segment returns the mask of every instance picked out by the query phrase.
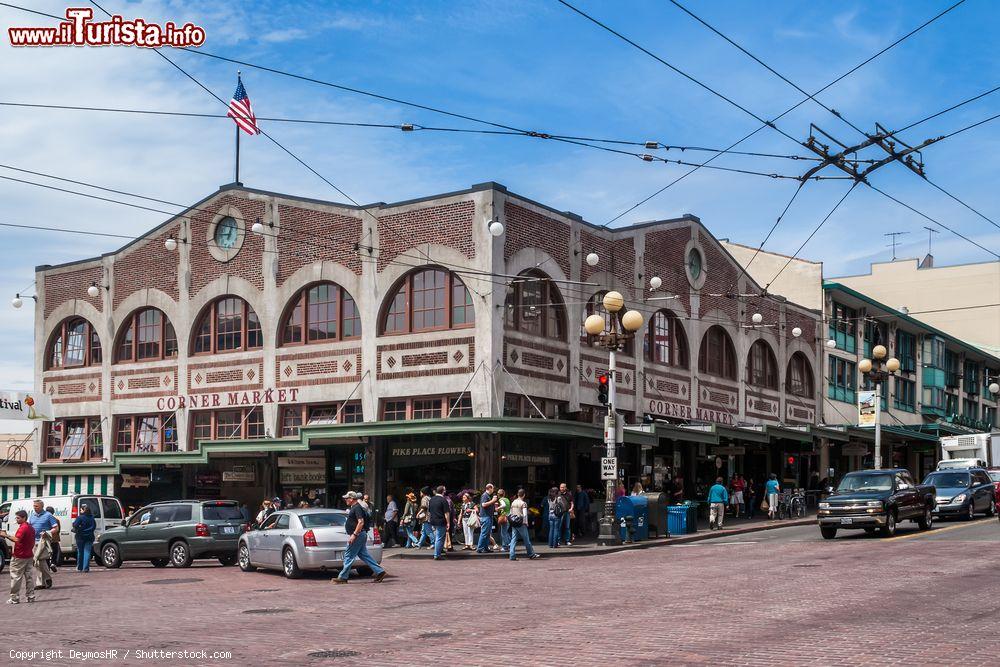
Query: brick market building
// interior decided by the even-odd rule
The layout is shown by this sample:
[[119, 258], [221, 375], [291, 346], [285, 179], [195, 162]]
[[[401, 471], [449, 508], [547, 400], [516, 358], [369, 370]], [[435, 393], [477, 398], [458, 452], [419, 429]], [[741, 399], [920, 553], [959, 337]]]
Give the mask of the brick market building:
[[[645, 317], [645, 326], [618, 360], [618, 408], [629, 422], [619, 459], [626, 481], [658, 485], [681, 473], [690, 489], [720, 473], [780, 474], [800, 484], [829, 464], [828, 446], [858, 436], [847, 427], [821, 425], [824, 330], [821, 313], [766, 294], [693, 215], [608, 230], [515, 194], [492, 182], [457, 192], [363, 208], [228, 185], [128, 245], [97, 258], [37, 269], [35, 385], [51, 397], [58, 418], [36, 434], [39, 459], [31, 476], [0, 479], [2, 485], [34, 483], [43, 493], [110, 491], [132, 504], [176, 497], [232, 497], [256, 505], [261, 497], [285, 493], [335, 498], [351, 487], [377, 496], [440, 481], [453, 489], [496, 483], [541, 494], [553, 480], [600, 488], [601, 413], [596, 380], [607, 366], [607, 353], [583, 333], [581, 324], [612, 288]], [[504, 225], [500, 235], [491, 234], [491, 221]], [[648, 287], [654, 275], [663, 282], [659, 290]]]

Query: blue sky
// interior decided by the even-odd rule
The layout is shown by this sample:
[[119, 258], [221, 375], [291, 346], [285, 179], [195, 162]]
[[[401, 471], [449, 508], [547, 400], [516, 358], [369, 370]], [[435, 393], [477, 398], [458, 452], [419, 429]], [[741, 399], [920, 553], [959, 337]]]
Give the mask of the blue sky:
[[[758, 126], [756, 121], [554, 2], [299, 2], [239, 3], [106, 0], [105, 6], [132, 18], [197, 22], [208, 32], [205, 50], [523, 128], [553, 133], [724, 147]], [[516, 192], [601, 224], [672, 180], [686, 169], [539, 139], [271, 124], [266, 129], [359, 202], [396, 201], [497, 180]], [[163, 118], [0, 107], [0, 162], [179, 202], [194, 202], [232, 179], [233, 124], [227, 120]], [[1000, 5], [986, 0], [969, 1], [820, 96], [861, 128], [899, 127], [1000, 83], [995, 37]], [[688, 7], [806, 89], [815, 90], [950, 5], [945, 2], [689, 2]], [[218, 113], [220, 105], [154, 54], [135, 48], [11, 49], [4, 34], [0, 44], [0, 100]], [[578, 2], [580, 7], [761, 116], [774, 117], [802, 96], [667, 2]], [[794, 189], [796, 183], [703, 169], [625, 217], [621, 224], [694, 213], [718, 236], [757, 246]], [[918, 256], [926, 252], [925, 220], [860, 186], [805, 249], [803, 257], [824, 261], [827, 275], [861, 272], [871, 262], [890, 258], [883, 232], [904, 231], [899, 256]], [[86, 258], [118, 247], [114, 240], [5, 229], [0, 278], [7, 292], [0, 342], [0, 387], [31, 387], [32, 308], [13, 311], [6, 304], [15, 291], [32, 283], [34, 265]], [[244, 81], [258, 115], [476, 128], [475, 124], [244, 68]], [[166, 217], [0, 180], [4, 221], [140, 234]], [[1000, 216], [995, 193], [1000, 141], [1000, 120], [931, 147], [924, 152], [929, 177], [996, 220]], [[999, 252], [1000, 232], [896, 164], [873, 175], [872, 183]], [[337, 200], [337, 193], [260, 137], [244, 141], [243, 182], [249, 186]], [[842, 180], [808, 184], [766, 248], [792, 253], [848, 187]], [[905, 134], [911, 144], [997, 113], [999, 92]], [[806, 138], [811, 121], [848, 142], [861, 136], [815, 104], [807, 103], [778, 123], [794, 137]], [[235, 66], [185, 53], [170, 55], [227, 101], [235, 86]], [[988, 260], [991, 256], [944, 232], [934, 239], [938, 263]], [[724, 155], [717, 164], [790, 175], [804, 170], [804, 162]], [[741, 147], [751, 151], [806, 154], [775, 131], [763, 131]], [[0, 25], [47, 25], [47, 19], [0, 7]], [[66, 4], [41, 0], [30, 5], [60, 15]], [[693, 160], [709, 154], [660, 152], [664, 156]]]

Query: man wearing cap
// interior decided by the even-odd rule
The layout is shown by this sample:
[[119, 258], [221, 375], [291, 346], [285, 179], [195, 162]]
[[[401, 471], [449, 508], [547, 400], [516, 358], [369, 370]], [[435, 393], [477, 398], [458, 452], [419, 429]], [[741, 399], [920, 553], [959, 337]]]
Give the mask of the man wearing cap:
[[368, 529], [372, 524], [371, 516], [358, 502], [362, 495], [349, 490], [343, 497], [349, 509], [345, 529], [348, 536], [348, 546], [344, 553], [342, 570], [332, 581], [337, 584], [347, 584], [352, 566], [355, 560], [359, 559], [371, 568], [374, 573], [373, 581], [378, 584], [385, 578], [386, 572], [369, 554], [366, 547]]

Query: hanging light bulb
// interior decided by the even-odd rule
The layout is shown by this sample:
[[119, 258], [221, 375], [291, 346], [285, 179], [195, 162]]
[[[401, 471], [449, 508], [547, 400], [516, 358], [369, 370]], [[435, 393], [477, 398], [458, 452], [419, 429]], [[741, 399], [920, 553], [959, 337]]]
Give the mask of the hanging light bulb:
[[649, 284], [651, 289], [655, 290], [660, 288], [662, 284], [661, 278], [657, 276], [654, 276], [650, 279]]
[[835, 349], [836, 347], [836, 341], [833, 339], [828, 339], [826, 343], [826, 347], [830, 349]]
[[251, 226], [251, 231], [255, 234], [264, 234], [265, 226], [258, 220]]
[[87, 289], [87, 294], [92, 298], [97, 298], [100, 294], [100, 290], [96, 283], [92, 283]]
[[20, 309], [23, 305], [23, 301], [18, 293], [12, 300], [11, 303], [12, 307], [16, 309]]
[[590, 266], [595, 266], [600, 262], [599, 257], [597, 253], [591, 251], [586, 257], [586, 263]]
[[797, 338], [801, 336], [802, 332], [801, 328], [797, 327], [794, 327], [791, 332], [793, 337]]
[[164, 241], [164, 246], [168, 251], [172, 251], [176, 250], [177, 246], [177, 241], [172, 237], [170, 237]]
[[763, 318], [762, 314], [758, 313], [754, 313], [751, 318], [753, 323], [753, 324], [758, 325], [762, 323], [763, 319]]
[[494, 220], [489, 223], [488, 227], [489, 233], [495, 237], [499, 236], [503, 234], [505, 229], [503, 224], [498, 220]]

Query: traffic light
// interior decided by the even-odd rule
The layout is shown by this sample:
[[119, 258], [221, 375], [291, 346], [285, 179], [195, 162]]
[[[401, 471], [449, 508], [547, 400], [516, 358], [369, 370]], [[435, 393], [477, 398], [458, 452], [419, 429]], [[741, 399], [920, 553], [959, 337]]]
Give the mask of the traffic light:
[[610, 379], [608, 374], [601, 374], [598, 378], [598, 396], [599, 400], [602, 405], [608, 405], [609, 401], [609, 387], [610, 389], [609, 379]]
[[788, 465], [791, 466], [795, 464], [795, 457], [793, 456], [788, 456], [787, 461]]

